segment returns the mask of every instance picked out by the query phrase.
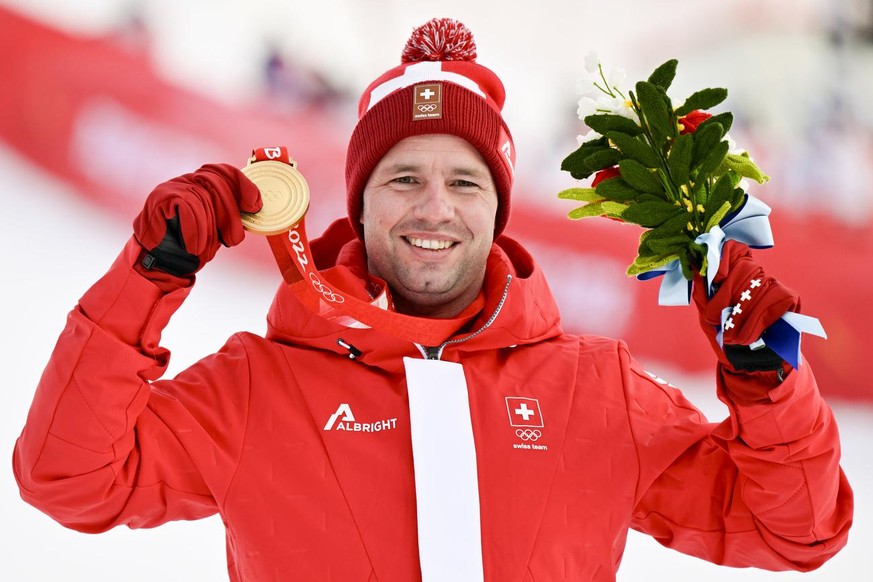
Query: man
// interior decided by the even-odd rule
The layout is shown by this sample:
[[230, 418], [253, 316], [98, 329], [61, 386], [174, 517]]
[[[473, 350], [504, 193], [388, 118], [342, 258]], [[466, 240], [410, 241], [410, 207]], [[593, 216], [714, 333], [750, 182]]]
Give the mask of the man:
[[[798, 297], [760, 269], [744, 246], [727, 243], [711, 299], [698, 283], [695, 296], [703, 327], [719, 358], [716, 385], [731, 417], [711, 425], [676, 389], [644, 372], [618, 340], [563, 334], [554, 301], [535, 262], [519, 244], [501, 234], [508, 220], [514, 157], [511, 136], [500, 113], [505, 94], [497, 76], [477, 63], [470, 33], [455, 21], [435, 20], [414, 31], [400, 64], [365, 90], [347, 161], [349, 219], [335, 222], [299, 261], [315, 263], [324, 312], [314, 313], [293, 286], [281, 285], [270, 311], [266, 339], [245, 332], [171, 380], [159, 380], [170, 354], [158, 345], [161, 331], [219, 245], [235, 246], [245, 235], [238, 214], [260, 209], [259, 191], [236, 168], [214, 164], [156, 187], [134, 223], [134, 235], [108, 273], [87, 292], [73, 312], [45, 371], [13, 460], [23, 498], [71, 528], [94, 533], [122, 524], [140, 528], [220, 513], [227, 530], [228, 568], [231, 580], [614, 580], [630, 526], [670, 547], [721, 564], [810, 571], [844, 546], [852, 515], [852, 493], [839, 467], [839, 441], [832, 413], [819, 395], [808, 363], [793, 371], [768, 349], [752, 351], [745, 347], [787, 309], [797, 310]], [[714, 340], [721, 310], [734, 304], [752, 280], [757, 282], [746, 312], [724, 336], [725, 350]], [[362, 321], [342, 312], [346, 297], [379, 306], [380, 320]]]

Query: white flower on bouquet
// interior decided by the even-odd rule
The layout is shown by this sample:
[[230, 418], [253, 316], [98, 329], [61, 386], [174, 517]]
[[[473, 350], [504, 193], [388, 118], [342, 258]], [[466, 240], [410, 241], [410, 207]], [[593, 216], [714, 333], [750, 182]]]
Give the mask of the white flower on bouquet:
[[585, 143], [601, 138], [601, 134], [593, 130], [589, 130], [585, 135], [577, 135], [577, 142], [580, 146]]
[[[626, 77], [625, 69], [619, 68], [604, 70], [596, 53], [592, 52], [585, 57], [585, 67], [587, 75], [579, 81], [577, 91], [580, 96], [577, 105], [577, 114], [580, 120], [584, 120], [587, 116], [602, 113], [608, 113], [623, 116], [638, 123], [638, 116], [632, 104], [622, 92], [620, 88]], [[600, 136], [596, 132], [588, 134], [590, 139], [595, 139]]]

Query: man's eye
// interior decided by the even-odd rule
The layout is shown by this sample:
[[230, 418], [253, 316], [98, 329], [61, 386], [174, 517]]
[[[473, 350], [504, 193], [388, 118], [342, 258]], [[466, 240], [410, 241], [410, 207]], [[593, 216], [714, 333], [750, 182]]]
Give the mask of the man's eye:
[[414, 178], [410, 176], [402, 176], [391, 180], [394, 182], [404, 184], [413, 184], [414, 182]]
[[479, 186], [475, 183], [467, 180], [457, 180], [455, 183], [456, 186], [463, 188], [474, 188]]

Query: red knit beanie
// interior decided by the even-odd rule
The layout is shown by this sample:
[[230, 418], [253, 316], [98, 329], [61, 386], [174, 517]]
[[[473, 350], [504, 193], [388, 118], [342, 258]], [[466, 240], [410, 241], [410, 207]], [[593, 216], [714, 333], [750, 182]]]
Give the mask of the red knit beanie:
[[359, 102], [359, 121], [350, 139], [346, 162], [347, 206], [352, 225], [361, 237], [363, 231], [359, 220], [362, 209], [362, 193], [372, 171], [386, 153], [401, 140], [411, 136], [427, 134], [450, 134], [463, 138], [478, 150], [489, 167], [497, 189], [498, 201], [495, 229], [495, 237], [502, 232], [508, 220], [515, 159], [515, 150], [509, 130], [501, 115], [505, 94], [502, 82], [492, 71], [476, 63], [476, 47], [470, 31], [461, 23], [452, 19], [434, 19], [414, 30], [403, 51], [400, 65], [388, 71], [378, 78], [364, 91]]

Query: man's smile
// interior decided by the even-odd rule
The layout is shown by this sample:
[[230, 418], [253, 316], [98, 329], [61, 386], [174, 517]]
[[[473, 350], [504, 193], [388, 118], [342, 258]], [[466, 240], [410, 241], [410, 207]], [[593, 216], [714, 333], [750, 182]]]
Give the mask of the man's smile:
[[454, 241], [445, 239], [425, 238], [409, 236], [404, 236], [403, 239], [409, 244], [414, 247], [435, 251], [440, 251], [450, 248], [457, 243]]

